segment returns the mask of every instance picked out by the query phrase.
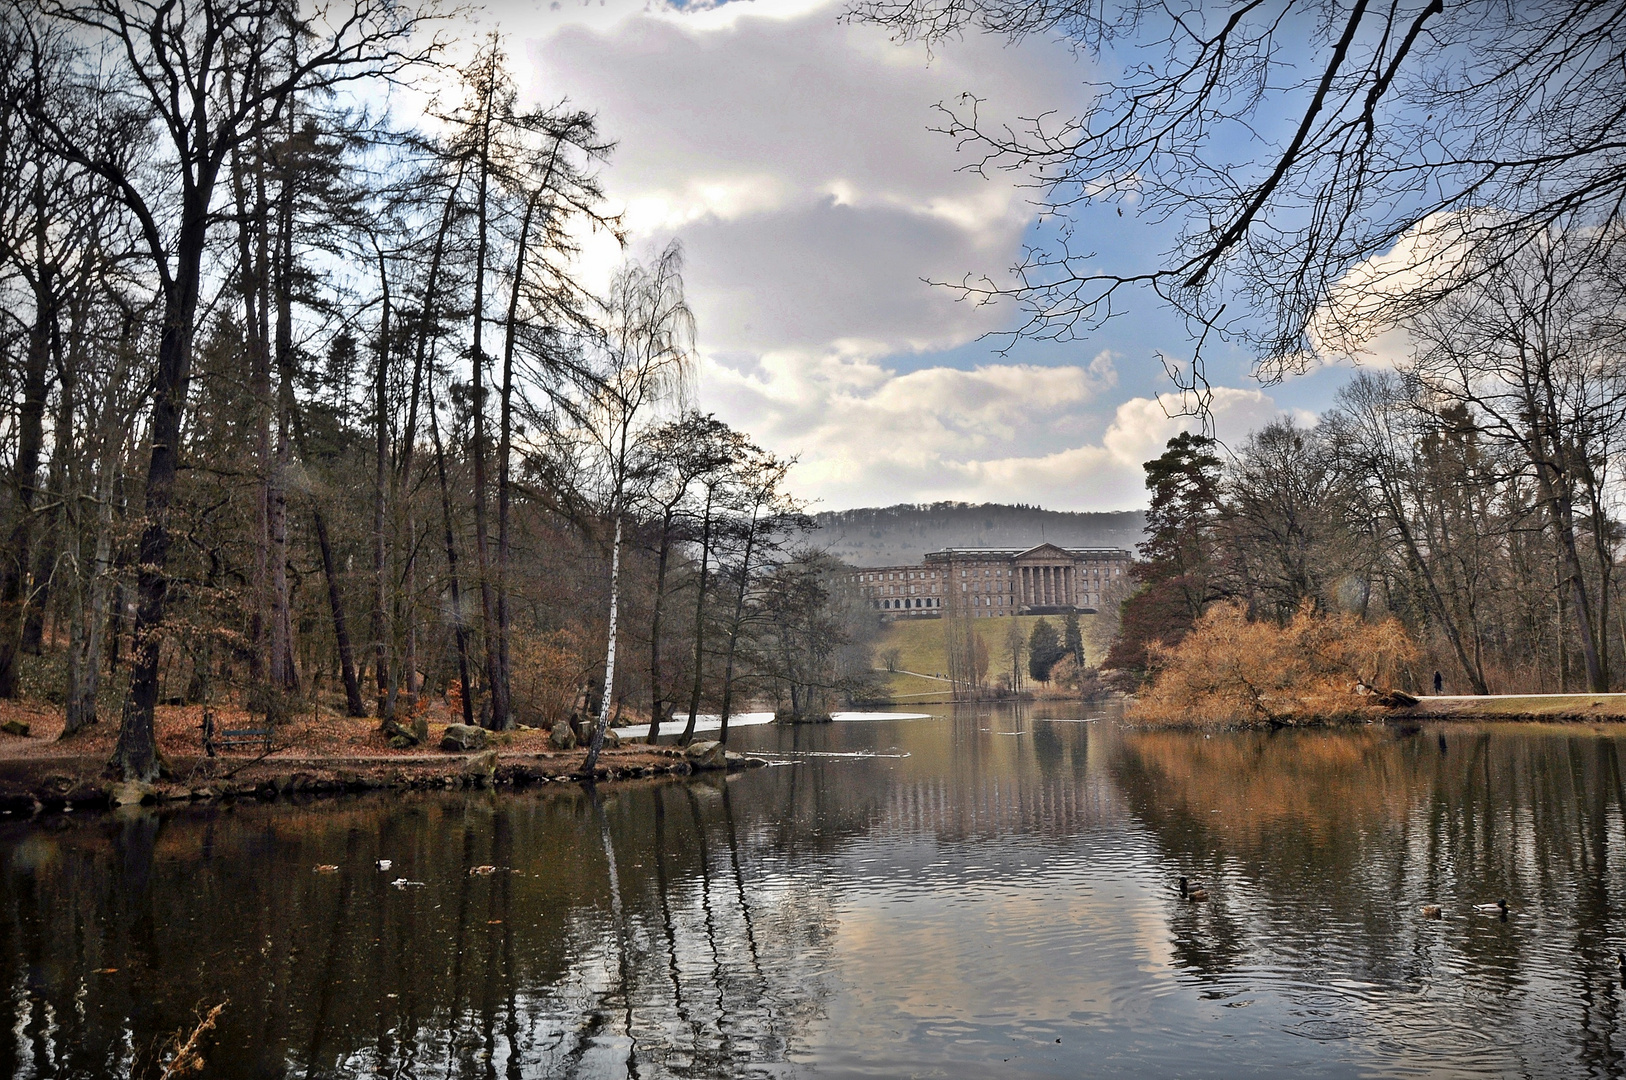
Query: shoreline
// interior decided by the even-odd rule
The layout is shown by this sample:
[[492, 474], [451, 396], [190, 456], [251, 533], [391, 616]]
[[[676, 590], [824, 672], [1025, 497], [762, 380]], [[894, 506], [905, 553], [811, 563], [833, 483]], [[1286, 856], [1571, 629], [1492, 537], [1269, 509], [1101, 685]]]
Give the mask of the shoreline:
[[532, 787], [549, 784], [614, 783], [627, 780], [677, 778], [704, 772], [731, 772], [767, 765], [764, 759], [718, 750], [717, 744], [696, 742], [688, 748], [639, 745], [603, 749], [591, 780], [582, 772], [584, 751], [503, 753], [499, 748], [468, 754], [359, 755], [333, 756], [285, 753], [263, 757], [245, 755], [169, 759], [169, 776], [151, 784], [110, 780], [105, 775], [105, 759], [86, 755], [0, 758], [0, 820], [67, 808], [96, 810], [136, 804], [155, 805], [256, 799], [261, 802], [293, 795], [331, 795], [391, 790], [410, 791]]
[[[768, 764], [764, 759], [739, 754], [703, 737], [687, 747], [626, 741], [605, 745], [592, 777], [584, 775], [585, 747], [552, 745], [548, 732], [533, 728], [485, 733], [480, 746], [463, 749], [437, 748], [455, 716], [438, 708], [428, 718], [428, 738], [421, 746], [393, 749], [375, 719], [344, 717], [323, 709], [279, 725], [271, 753], [235, 748], [209, 758], [201, 745], [201, 709], [197, 706], [160, 706], [155, 712], [155, 732], [164, 773], [152, 784], [116, 781], [106, 774], [118, 725], [103, 723], [62, 740], [63, 711], [47, 703], [4, 703], [0, 708], [1, 731], [20, 724], [28, 733], [0, 733], [0, 820], [28, 816], [43, 809], [98, 809], [139, 803], [170, 804], [277, 798], [292, 795], [473, 788], [519, 788], [562, 783], [605, 783], [739, 770]], [[217, 723], [230, 729], [252, 723], [240, 710], [216, 710]]]
[[1587, 693], [1561, 694], [1487, 695], [1448, 695], [1419, 697], [1417, 705], [1391, 710], [1386, 715], [1387, 720], [1482, 722], [1626, 723], [1626, 693], [1591, 694]]
[[1356, 704], [1346, 713], [1298, 716], [1275, 723], [1261, 720], [1235, 723], [1217, 723], [1194, 713], [1177, 722], [1125, 719], [1126, 726], [1142, 730], [1288, 730], [1360, 727], [1375, 724], [1406, 724], [1424, 722], [1479, 723], [1626, 724], [1626, 693], [1568, 693], [1564, 694], [1473, 695], [1420, 696], [1414, 705], [1391, 707]]

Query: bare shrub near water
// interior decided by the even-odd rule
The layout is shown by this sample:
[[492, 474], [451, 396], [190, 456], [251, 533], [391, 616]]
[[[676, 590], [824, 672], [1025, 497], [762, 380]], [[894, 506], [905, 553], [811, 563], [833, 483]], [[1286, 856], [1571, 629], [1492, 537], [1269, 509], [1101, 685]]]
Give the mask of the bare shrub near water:
[[1400, 684], [1419, 653], [1416, 645], [1397, 619], [1367, 622], [1352, 614], [1318, 614], [1308, 602], [1284, 625], [1269, 621], [1250, 621], [1242, 604], [1228, 603], [1211, 606], [1177, 647], [1152, 647], [1154, 680], [1127, 714], [1132, 721], [1155, 726], [1296, 726], [1361, 716], [1374, 704], [1364, 690], [1385, 690]]

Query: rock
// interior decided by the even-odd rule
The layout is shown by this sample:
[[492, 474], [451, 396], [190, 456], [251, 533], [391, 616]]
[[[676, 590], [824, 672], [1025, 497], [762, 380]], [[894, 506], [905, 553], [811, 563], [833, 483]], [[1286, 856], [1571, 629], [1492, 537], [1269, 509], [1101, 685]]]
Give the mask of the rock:
[[622, 744], [621, 737], [612, 729], [607, 728], [604, 735], [602, 744], [603, 748], [619, 748]]
[[489, 750], [473, 756], [466, 760], [462, 768], [463, 775], [471, 780], [489, 781], [495, 773], [498, 757], [496, 750]]
[[728, 770], [737, 770], [750, 768], [765, 767], [768, 763], [765, 759], [736, 753], [729, 751], [724, 754]]
[[561, 720], [553, 725], [549, 735], [549, 745], [556, 750], [571, 750], [577, 745], [577, 738], [575, 732], [567, 720]]
[[30, 736], [31, 728], [29, 723], [16, 720], [9, 720], [0, 725], [0, 732], [7, 734], [25, 737]]
[[461, 724], [451, 724], [446, 729], [439, 747], [444, 751], [463, 752], [485, 751], [488, 744], [488, 734], [485, 729], [474, 726]]
[[419, 744], [427, 744], [429, 740], [428, 716], [422, 715], [413, 716], [411, 731], [413, 736]]
[[727, 767], [726, 751], [722, 743], [715, 741], [694, 742], [685, 749], [685, 758], [695, 770], [723, 769]]
[[145, 802], [156, 801], [156, 791], [153, 785], [137, 781], [126, 781], [113, 784], [109, 790], [108, 797], [110, 804], [114, 806], [139, 805]]
[[388, 744], [393, 749], [405, 749], [416, 745], [421, 741], [415, 733], [404, 728], [394, 721], [390, 720], [383, 724], [382, 729], [388, 738]]

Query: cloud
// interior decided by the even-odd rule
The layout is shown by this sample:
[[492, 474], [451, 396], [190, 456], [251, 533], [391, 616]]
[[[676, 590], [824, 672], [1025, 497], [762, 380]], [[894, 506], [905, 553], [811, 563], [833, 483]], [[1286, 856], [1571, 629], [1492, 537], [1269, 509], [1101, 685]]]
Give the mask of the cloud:
[[[769, 445], [801, 447], [804, 455], [793, 476], [797, 491], [830, 507], [957, 499], [975, 501], [1038, 503], [1055, 509], [1119, 509], [1144, 505], [1142, 463], [1160, 453], [1170, 436], [1198, 425], [1194, 417], [1174, 415], [1183, 407], [1178, 394], [1136, 397], [1117, 405], [1106, 428], [1093, 440], [1083, 428], [1084, 418], [1117, 384], [1112, 354], [1103, 351], [1085, 364], [1052, 366], [997, 364], [965, 370], [938, 366], [900, 373], [848, 356], [773, 355], [736, 364], [708, 364], [703, 397], [724, 403], [719, 414]], [[1238, 440], [1282, 413], [1263, 391], [1220, 387], [1213, 391], [1212, 414], [1220, 437]]]
[[[964, 169], [975, 160], [929, 126], [942, 120], [932, 106], [975, 88], [983, 114], [1017, 118], [1075, 96], [1080, 76], [1070, 52], [1046, 42], [1011, 48], [979, 36], [926, 53], [891, 42], [880, 28], [838, 22], [840, 3], [728, 3], [702, 10], [659, 8], [626, 16], [611, 25], [574, 25], [534, 30], [526, 51], [538, 98], [566, 97], [598, 111], [603, 131], [620, 141], [606, 181], [638, 246], [657, 246], [677, 235], [688, 250], [688, 287], [708, 352], [822, 350], [863, 339], [877, 355], [948, 348], [968, 342], [995, 325], [996, 311], [963, 303], [921, 279], [958, 279], [969, 269], [999, 269], [1011, 263], [1034, 213], [1016, 176], [982, 177]], [[525, 20], [517, 13], [509, 19], [523, 37]]]
[[[1020, 176], [972, 171], [977, 158], [929, 128], [943, 119], [932, 107], [975, 89], [981, 118], [1034, 116], [1076, 100], [1085, 75], [1076, 57], [1057, 43], [1034, 40], [1017, 47], [977, 34], [926, 53], [893, 43], [879, 28], [838, 22], [841, 5], [810, 0], [761, 0], [697, 9], [656, 8], [588, 21], [537, 26], [525, 51], [540, 99], [568, 98], [599, 112], [602, 130], [620, 142], [605, 181], [640, 249], [681, 238], [689, 257], [685, 277], [704, 356], [700, 403], [776, 452], [801, 456], [793, 478], [798, 492], [831, 507], [943, 499], [1035, 503], [1072, 510], [1143, 505], [1142, 465], [1176, 432], [1193, 424], [1170, 395], [1113, 401], [1118, 381], [1114, 352], [1053, 348], [1054, 364], [990, 361], [954, 366], [932, 357], [1000, 326], [1000, 309], [965, 304], [924, 283], [1009, 266], [1035, 216]], [[1277, 415], [1274, 401], [1258, 390], [1216, 389], [1212, 408], [1222, 434], [1237, 438]], [[602, 272], [620, 255], [602, 246], [593, 250]], [[1119, 188], [1132, 198], [1138, 178], [1126, 176]]]
[[1314, 353], [1326, 363], [1351, 362], [1383, 368], [1398, 368], [1412, 355], [1413, 343], [1403, 324], [1404, 318], [1463, 281], [1471, 267], [1476, 229], [1496, 221], [1493, 215], [1456, 212], [1429, 215], [1402, 235], [1389, 250], [1357, 262], [1331, 287], [1326, 301], [1313, 314], [1306, 328]]

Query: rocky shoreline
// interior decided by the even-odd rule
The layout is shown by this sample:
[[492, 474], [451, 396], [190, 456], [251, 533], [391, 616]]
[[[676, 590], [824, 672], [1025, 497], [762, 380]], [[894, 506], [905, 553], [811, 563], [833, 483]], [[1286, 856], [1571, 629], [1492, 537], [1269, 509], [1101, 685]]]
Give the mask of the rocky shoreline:
[[543, 784], [603, 782], [681, 777], [700, 772], [733, 771], [768, 765], [765, 759], [730, 752], [717, 742], [698, 742], [686, 747], [631, 745], [605, 749], [591, 777], [582, 771], [583, 753], [505, 753], [496, 748], [469, 754], [319, 757], [237, 755], [169, 760], [166, 775], [154, 784], [115, 781], [104, 776], [105, 758], [49, 757], [0, 761], [0, 820], [31, 816], [43, 810], [98, 810], [130, 805], [154, 805], [253, 799], [263, 801], [298, 795], [328, 795], [386, 790], [442, 790], [466, 788], [525, 788]]

